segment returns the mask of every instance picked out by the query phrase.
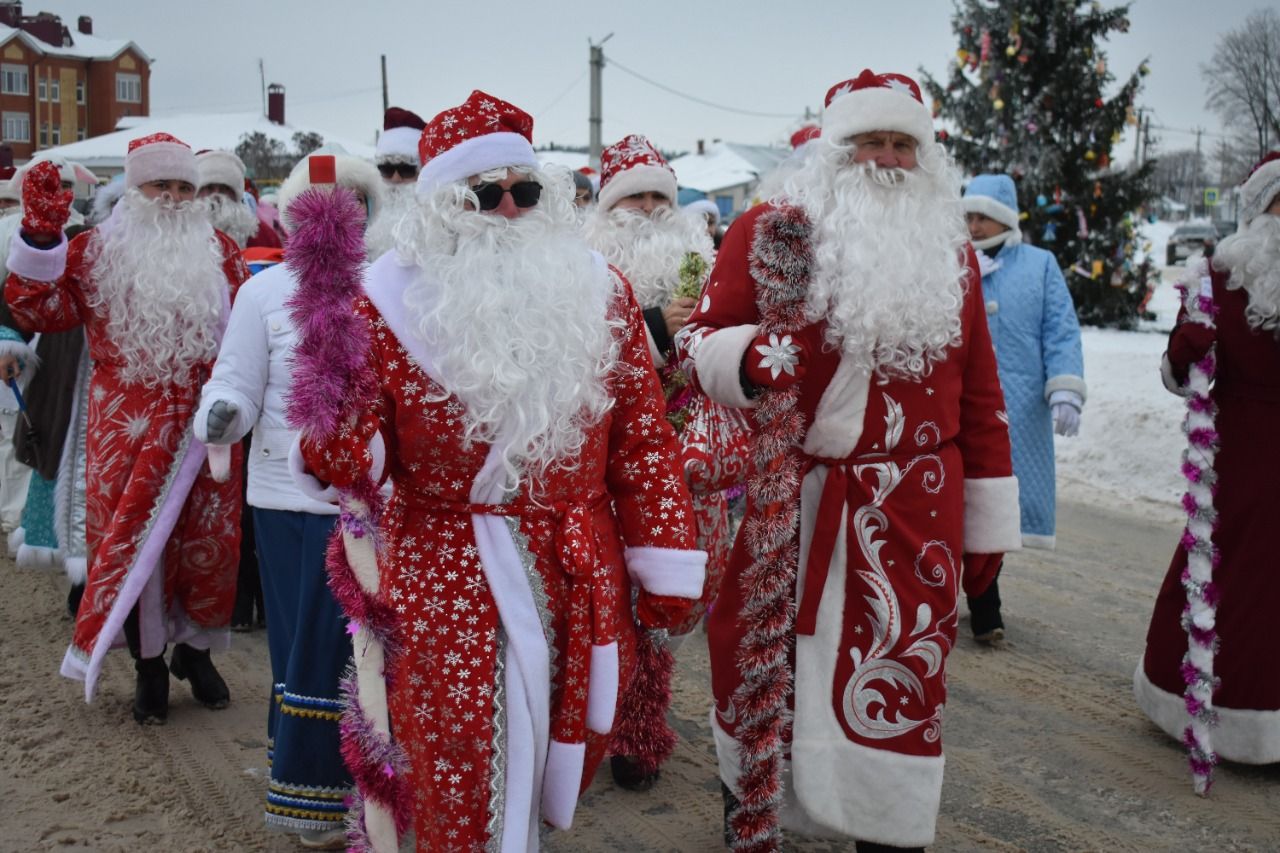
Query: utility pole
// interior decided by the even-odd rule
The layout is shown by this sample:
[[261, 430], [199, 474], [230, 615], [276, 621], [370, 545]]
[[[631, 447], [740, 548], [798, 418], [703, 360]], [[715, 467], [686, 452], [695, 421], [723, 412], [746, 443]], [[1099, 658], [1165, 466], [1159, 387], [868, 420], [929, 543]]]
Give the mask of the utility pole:
[[1142, 134], [1143, 108], [1138, 108], [1136, 111], [1137, 120], [1135, 126], [1135, 140], [1134, 161], [1137, 168], [1141, 167], [1142, 163], [1140, 159], [1140, 145]]
[[1148, 156], [1149, 158], [1150, 135], [1150, 115], [1143, 118], [1140, 136], [1142, 143], [1141, 153], [1139, 157], [1139, 162], [1140, 166], [1144, 164]]
[[259, 65], [261, 85], [262, 103], [262, 113], [264, 116], [268, 114], [267, 102], [267, 98], [265, 78], [264, 62], [261, 57], [259, 60]]
[[380, 56], [381, 66], [382, 101], [383, 111], [385, 113], [389, 107], [386, 59], [385, 54]]
[[614, 34], [610, 33], [597, 44], [592, 44], [589, 40], [590, 54], [590, 97], [589, 134], [589, 165], [599, 172], [602, 147], [602, 71], [605, 63], [602, 47]]
[[1191, 208], [1194, 213], [1197, 200], [1203, 203], [1203, 192], [1200, 184], [1201, 138], [1204, 128], [1196, 127], [1196, 139], [1195, 156], [1193, 164], [1193, 176]]

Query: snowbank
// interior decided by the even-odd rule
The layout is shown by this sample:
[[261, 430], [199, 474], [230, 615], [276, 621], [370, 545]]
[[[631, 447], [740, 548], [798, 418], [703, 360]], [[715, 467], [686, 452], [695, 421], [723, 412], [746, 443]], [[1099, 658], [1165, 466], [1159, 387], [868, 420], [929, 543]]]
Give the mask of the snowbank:
[[[1059, 497], [1125, 507], [1152, 519], [1175, 521], [1179, 516], [1183, 481], [1179, 472], [1180, 454], [1186, 442], [1181, 430], [1184, 401], [1164, 388], [1159, 377], [1159, 363], [1167, 341], [1166, 334], [1086, 328], [1082, 329], [1088, 397], [1082, 417], [1080, 434], [1073, 438], [1056, 437], [1056, 453]], [[1172, 291], [1170, 282], [1160, 287]]]

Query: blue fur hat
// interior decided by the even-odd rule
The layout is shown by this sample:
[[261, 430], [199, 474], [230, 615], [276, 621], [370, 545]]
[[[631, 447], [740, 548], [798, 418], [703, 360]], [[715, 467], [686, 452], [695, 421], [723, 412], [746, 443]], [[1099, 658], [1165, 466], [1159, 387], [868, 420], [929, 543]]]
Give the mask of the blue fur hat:
[[972, 212], [981, 214], [1006, 226], [1014, 233], [1020, 233], [1019, 222], [1019, 211], [1015, 186], [1011, 178], [1003, 174], [983, 174], [974, 177], [965, 189], [962, 205], [966, 213]]

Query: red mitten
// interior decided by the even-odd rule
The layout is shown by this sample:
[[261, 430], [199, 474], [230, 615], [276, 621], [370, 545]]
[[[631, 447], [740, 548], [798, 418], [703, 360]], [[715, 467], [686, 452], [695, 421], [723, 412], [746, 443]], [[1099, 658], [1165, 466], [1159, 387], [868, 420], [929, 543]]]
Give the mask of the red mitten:
[[50, 161], [43, 161], [28, 169], [24, 176], [22, 188], [23, 215], [22, 226], [24, 233], [36, 240], [57, 242], [69, 217], [73, 191], [61, 189], [61, 178], [59, 168]]
[[641, 590], [637, 598], [637, 617], [642, 627], [649, 630], [658, 629], [668, 629], [685, 621], [691, 611], [698, 603], [698, 599], [654, 595]]
[[757, 387], [781, 390], [788, 388], [804, 376], [808, 350], [802, 340], [792, 335], [760, 334], [751, 343], [743, 357], [743, 370], [748, 381]]
[[1175, 328], [1169, 340], [1168, 355], [1171, 365], [1181, 374], [1185, 375], [1191, 365], [1203, 359], [1215, 341], [1215, 330], [1198, 322], [1184, 321]]
[[964, 553], [962, 560], [963, 571], [962, 578], [962, 586], [966, 595], [972, 598], [980, 595], [987, 590], [991, 583], [997, 576], [1004, 557], [1004, 553]]

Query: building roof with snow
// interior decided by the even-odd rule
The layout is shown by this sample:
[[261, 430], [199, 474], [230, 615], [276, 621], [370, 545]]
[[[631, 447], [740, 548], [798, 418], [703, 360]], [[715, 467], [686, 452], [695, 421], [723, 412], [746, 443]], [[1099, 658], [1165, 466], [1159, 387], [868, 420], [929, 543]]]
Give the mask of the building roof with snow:
[[723, 142], [714, 142], [705, 148], [705, 153], [691, 153], [672, 160], [670, 164], [675, 172], [679, 186], [697, 190], [706, 193], [712, 193], [752, 183], [775, 168], [790, 155], [791, 149]]
[[114, 59], [126, 50], [132, 48], [146, 63], [154, 61], [134, 42], [127, 39], [109, 39], [83, 33], [67, 30], [71, 44], [67, 45], [55, 45], [45, 41], [23, 30], [0, 24], [0, 49], [12, 39], [19, 39], [28, 47], [34, 51], [52, 56], [103, 61]]
[[41, 156], [60, 156], [76, 161], [101, 174], [108, 175], [122, 171], [129, 142], [137, 138], [159, 132], [167, 132], [191, 146], [193, 150], [214, 149], [234, 151], [244, 135], [260, 132], [292, 149], [294, 134], [301, 132], [314, 132], [323, 137], [325, 144], [338, 144], [351, 155], [373, 161], [374, 145], [334, 135], [314, 127], [304, 127], [289, 123], [277, 124], [258, 112], [128, 117], [120, 120], [114, 132], [40, 151]]

